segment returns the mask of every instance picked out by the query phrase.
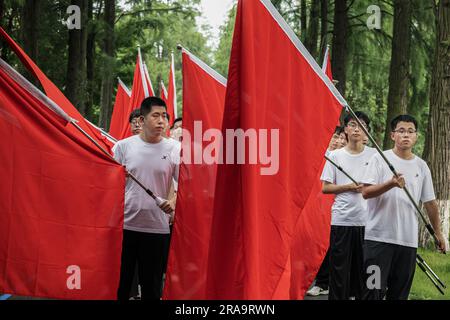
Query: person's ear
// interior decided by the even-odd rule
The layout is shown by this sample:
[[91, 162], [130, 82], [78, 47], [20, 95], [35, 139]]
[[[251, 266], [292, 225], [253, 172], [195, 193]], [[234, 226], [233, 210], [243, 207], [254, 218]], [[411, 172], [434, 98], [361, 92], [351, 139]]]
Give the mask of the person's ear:
[[395, 141], [395, 132], [392, 132], [391, 130], [391, 140], [394, 141]]

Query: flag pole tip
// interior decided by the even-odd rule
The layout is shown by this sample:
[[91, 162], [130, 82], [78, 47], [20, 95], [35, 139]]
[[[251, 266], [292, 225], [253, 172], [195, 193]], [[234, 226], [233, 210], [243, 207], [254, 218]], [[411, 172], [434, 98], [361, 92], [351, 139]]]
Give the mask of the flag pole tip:
[[182, 48], [181, 44], [177, 44], [177, 49], [181, 51], [183, 50], [183, 46]]

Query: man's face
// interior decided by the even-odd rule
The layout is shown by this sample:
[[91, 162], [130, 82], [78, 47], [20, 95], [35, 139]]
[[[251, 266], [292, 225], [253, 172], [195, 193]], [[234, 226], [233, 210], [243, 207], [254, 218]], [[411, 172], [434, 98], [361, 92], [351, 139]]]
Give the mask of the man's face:
[[162, 136], [163, 133], [166, 127], [167, 119], [167, 115], [166, 108], [159, 106], [153, 106], [151, 110], [145, 117], [141, 115], [140, 122], [143, 130], [147, 136], [151, 136], [155, 137], [158, 136]]
[[140, 122], [140, 121], [139, 117], [135, 117], [137, 118], [133, 118], [130, 124], [132, 134], [135, 135], [137, 135], [141, 133], [142, 129]]
[[345, 133], [343, 132], [339, 134], [338, 143], [338, 149], [345, 147], [347, 143], [347, 139]]
[[[365, 135], [363, 131], [359, 126], [357, 121], [355, 120], [350, 120], [344, 130], [348, 137], [348, 140], [354, 142], [362, 142]], [[365, 122], [360, 120], [362, 124], [366, 129], [367, 127], [368, 126], [364, 123]]]
[[178, 129], [178, 128], [182, 127], [182, 121], [179, 121], [175, 123], [173, 129], [174, 130]]
[[414, 123], [410, 122], [406, 122], [401, 121], [397, 125], [395, 129], [391, 134], [391, 138], [394, 142], [397, 149], [404, 150], [412, 149], [417, 141], [417, 134], [416, 129]]
[[329, 145], [328, 150], [332, 151], [340, 148], [340, 134], [339, 136], [336, 132], [332, 137]]

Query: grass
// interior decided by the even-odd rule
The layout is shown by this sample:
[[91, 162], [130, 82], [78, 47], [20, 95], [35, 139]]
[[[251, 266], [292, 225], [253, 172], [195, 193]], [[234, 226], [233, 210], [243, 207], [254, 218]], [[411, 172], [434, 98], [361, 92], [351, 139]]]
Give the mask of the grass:
[[418, 252], [427, 263], [445, 284], [449, 288], [444, 291], [446, 295], [442, 295], [436, 288], [431, 281], [420, 268], [417, 264], [413, 284], [409, 298], [411, 300], [450, 300], [450, 256], [441, 254], [435, 251], [419, 248]]

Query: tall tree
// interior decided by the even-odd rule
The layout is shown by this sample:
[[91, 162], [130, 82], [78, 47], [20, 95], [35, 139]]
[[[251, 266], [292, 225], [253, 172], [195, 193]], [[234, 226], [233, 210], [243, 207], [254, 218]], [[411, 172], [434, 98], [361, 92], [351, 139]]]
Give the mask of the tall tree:
[[318, 53], [317, 47], [318, 43], [320, 12], [320, 0], [312, 0], [310, 11], [310, 15], [308, 28], [306, 37], [305, 42], [305, 46], [313, 57], [317, 59]]
[[307, 5], [306, 0], [301, 0], [300, 16], [301, 28], [300, 35], [300, 39], [304, 42], [306, 38], [307, 30]]
[[37, 44], [39, 27], [38, 24], [40, 14], [41, 0], [26, 0], [22, 8], [21, 16], [22, 32], [22, 38], [23, 48], [32, 59], [36, 62], [38, 55], [38, 42]]
[[79, 7], [81, 11], [81, 29], [73, 29], [69, 30], [68, 62], [67, 73], [66, 90], [65, 92], [67, 97], [74, 105], [79, 110], [82, 115], [86, 115], [86, 59], [87, 37], [87, 0], [71, 0], [71, 5], [75, 5]]
[[323, 58], [325, 54], [326, 48], [328, 44], [328, 1], [326, 0], [321, 0], [321, 11], [320, 15], [321, 23], [320, 45], [320, 56], [319, 61], [323, 61]]
[[115, 32], [114, 32], [116, 5], [115, 0], [105, 0], [104, 25], [105, 28], [103, 46], [103, 59], [102, 78], [101, 101], [101, 109], [99, 121], [99, 125], [105, 128], [109, 128], [110, 120], [112, 112], [112, 96], [113, 92], [115, 68]]
[[345, 96], [346, 84], [347, 56], [347, 54], [349, 27], [348, 13], [349, 7], [347, 7], [347, 0], [335, 0], [334, 23], [332, 47], [332, 67], [333, 77], [338, 81], [337, 88], [343, 96]]
[[410, 54], [411, 27], [412, 23], [412, 4], [410, 0], [394, 0], [394, 19], [391, 60], [389, 78], [389, 90], [384, 142], [384, 149], [388, 149], [392, 147], [393, 143], [390, 137], [391, 133], [390, 124], [391, 120], [396, 116], [407, 112], [407, 108], [409, 92]]
[[[430, 103], [430, 109], [424, 156], [431, 169], [437, 200], [441, 215], [442, 229], [444, 235], [448, 240], [449, 232], [450, 198], [450, 0], [440, 0], [435, 9], [436, 13], [436, 36], [434, 60], [431, 84]], [[423, 246], [429, 239], [428, 235], [422, 231], [421, 241]]]

